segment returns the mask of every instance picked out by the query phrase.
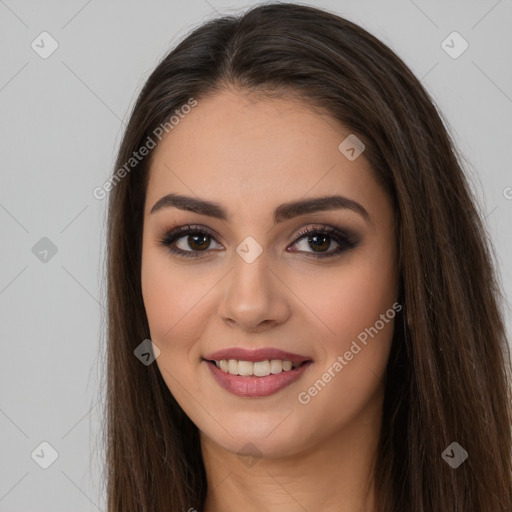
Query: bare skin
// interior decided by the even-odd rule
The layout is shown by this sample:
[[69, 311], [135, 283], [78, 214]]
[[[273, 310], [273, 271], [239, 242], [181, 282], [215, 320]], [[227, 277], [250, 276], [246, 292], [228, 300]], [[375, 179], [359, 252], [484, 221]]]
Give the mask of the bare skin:
[[[209, 483], [205, 512], [317, 511], [372, 512], [374, 508], [372, 464], [377, 448], [382, 417], [383, 381], [391, 344], [398, 287], [397, 259], [392, 206], [363, 154], [351, 162], [337, 147], [351, 133], [329, 116], [319, 115], [297, 99], [260, 99], [244, 91], [228, 91], [201, 100], [154, 150], [146, 197], [141, 272], [143, 297], [153, 342], [161, 351], [156, 361], [169, 390], [200, 431], [202, 452]], [[256, 348], [271, 347], [307, 356], [313, 361], [297, 381], [267, 397], [241, 397], [218, 385], [203, 355], [230, 347]], [[368, 212], [368, 218], [352, 209], [342, 208], [306, 213], [275, 223], [271, 212], [282, 203], [336, 194], [357, 202]], [[172, 192], [221, 204], [229, 216], [224, 220], [170, 206], [150, 213], [158, 199]], [[320, 233], [316, 245], [297, 233], [302, 228], [329, 226], [351, 233], [352, 247]], [[173, 228], [187, 225], [208, 229], [202, 238], [181, 233], [171, 245], [198, 257], [178, 256], [159, 242]], [[250, 264], [235, 251], [249, 235], [263, 251]], [[360, 335], [373, 326], [376, 332], [362, 344]], [[351, 357], [345, 357], [355, 341], [360, 350]], [[323, 258], [314, 258], [318, 253], [334, 254]]]

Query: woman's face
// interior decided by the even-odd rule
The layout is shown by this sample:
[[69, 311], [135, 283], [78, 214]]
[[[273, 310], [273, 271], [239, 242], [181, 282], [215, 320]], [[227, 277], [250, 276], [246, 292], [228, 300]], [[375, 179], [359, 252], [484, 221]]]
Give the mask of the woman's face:
[[[345, 138], [350, 134], [335, 119], [312, 112], [296, 99], [259, 99], [247, 93], [223, 92], [202, 100], [179, 121], [154, 151], [145, 201], [142, 265], [142, 291], [152, 342], [161, 350], [156, 362], [171, 393], [201, 432], [202, 438], [234, 453], [242, 453], [247, 442], [256, 447], [256, 453], [273, 458], [298, 453], [340, 433], [379, 420], [384, 374], [391, 344], [397, 296], [396, 248], [391, 200], [377, 182], [363, 153]], [[182, 231], [171, 237], [168, 232], [188, 226], [194, 228], [192, 234]], [[176, 198], [160, 201], [170, 193]]]

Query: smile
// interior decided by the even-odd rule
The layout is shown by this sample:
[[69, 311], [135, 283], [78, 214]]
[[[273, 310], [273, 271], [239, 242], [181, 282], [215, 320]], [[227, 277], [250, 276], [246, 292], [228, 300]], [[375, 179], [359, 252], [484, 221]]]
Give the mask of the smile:
[[288, 386], [300, 378], [313, 362], [311, 357], [297, 354], [270, 347], [265, 348], [249, 349], [238, 347], [231, 347], [207, 354], [202, 357], [202, 364], [206, 365], [217, 384], [232, 394], [243, 397], [264, 397], [274, 394]]
[[212, 361], [216, 366], [225, 372], [232, 375], [249, 376], [265, 377], [272, 374], [278, 374], [284, 371], [289, 371], [296, 368], [298, 366], [290, 360], [281, 360], [277, 359], [257, 361], [255, 362], [242, 360], [228, 359], [223, 359], [218, 361]]
[[[314, 362], [309, 360], [295, 364], [288, 360], [267, 360], [254, 362], [242, 360], [207, 360], [203, 359], [202, 363], [206, 366], [218, 385], [233, 395], [246, 398], [258, 398], [270, 396], [282, 390], [297, 381]], [[225, 368], [227, 364], [227, 370], [222, 369], [221, 363]]]

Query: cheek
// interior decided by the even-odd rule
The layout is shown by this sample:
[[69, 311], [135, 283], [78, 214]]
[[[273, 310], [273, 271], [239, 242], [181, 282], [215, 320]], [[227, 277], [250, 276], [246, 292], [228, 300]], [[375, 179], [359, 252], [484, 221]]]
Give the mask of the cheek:
[[377, 320], [391, 308], [396, 299], [395, 283], [388, 272], [378, 270], [374, 268], [363, 268], [359, 271], [353, 268], [348, 276], [344, 278], [341, 285], [335, 295], [330, 298], [327, 314], [328, 321], [332, 323], [334, 331], [352, 337], [356, 336], [365, 329], [374, 325]]
[[201, 355], [194, 353], [195, 341], [201, 337], [202, 323], [200, 317], [204, 315], [202, 297], [205, 293], [200, 283], [190, 278], [187, 272], [173, 270], [164, 253], [156, 248], [143, 254], [141, 277], [144, 304], [150, 331], [150, 338], [160, 351], [156, 363], [169, 390], [180, 403], [187, 400], [187, 393], [183, 393], [183, 382], [188, 382], [186, 387], [188, 392], [197, 393], [199, 389], [193, 389], [194, 382], [190, 374], [190, 364]]
[[397, 278], [394, 268], [394, 250], [386, 243], [380, 251], [373, 245], [371, 251], [362, 252], [345, 267], [340, 267], [329, 279], [330, 287], [324, 287], [325, 292], [321, 298], [319, 293], [317, 303], [322, 319], [330, 329], [330, 334], [322, 340], [325, 357], [304, 389], [301, 403], [315, 402], [314, 407], [329, 407], [333, 400], [344, 405], [336, 412], [339, 421], [345, 421], [365, 404], [375, 392], [387, 366], [397, 312], [402, 308], [397, 302]]
[[327, 271], [317, 272], [313, 278], [310, 276], [302, 277], [295, 284], [294, 289], [302, 290], [301, 294], [308, 309], [323, 323], [322, 332], [327, 335], [325, 339], [331, 352], [343, 348], [347, 341], [349, 342], [365, 329], [374, 325], [377, 320], [391, 308], [397, 298], [397, 277], [394, 269], [393, 248], [386, 244], [380, 249], [374, 243], [370, 248], [355, 252], [340, 265]]
[[192, 306], [199, 299], [195, 296], [200, 293], [194, 283], [188, 283], [183, 273], [179, 272], [171, 272], [171, 266], [163, 251], [158, 248], [149, 248], [143, 251], [141, 274], [142, 291], [144, 304], [153, 342], [158, 345], [165, 345], [168, 339], [174, 338], [175, 331], [180, 329], [180, 319], [187, 321], [187, 313], [191, 313]]
[[161, 352], [158, 362], [170, 368], [184, 367], [185, 357], [190, 362], [196, 363], [200, 356], [197, 340], [201, 339], [206, 324], [205, 320], [211, 313], [211, 305], [208, 299], [212, 288], [217, 280], [213, 274], [204, 273], [204, 276], [199, 275], [197, 269], [190, 265], [177, 266], [172, 264], [169, 258], [161, 248], [150, 248], [143, 252], [141, 273], [142, 293], [152, 341], [157, 345]]

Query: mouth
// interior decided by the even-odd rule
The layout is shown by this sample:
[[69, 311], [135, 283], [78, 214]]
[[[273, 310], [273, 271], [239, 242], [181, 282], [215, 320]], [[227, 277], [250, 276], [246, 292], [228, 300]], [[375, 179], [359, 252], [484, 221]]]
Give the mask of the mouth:
[[314, 361], [309, 357], [273, 349], [265, 349], [249, 350], [238, 348], [233, 348], [216, 352], [201, 358], [203, 363], [207, 366], [217, 383], [226, 390], [235, 395], [245, 397], [265, 397], [277, 392], [299, 379]]
[[202, 359], [207, 362], [217, 367], [222, 371], [231, 375], [246, 377], [266, 377], [270, 375], [276, 375], [285, 372], [293, 371], [302, 366], [312, 362], [311, 360], [307, 360], [300, 362], [294, 362], [289, 360], [269, 359], [258, 361], [251, 361], [231, 359], [211, 360]]

